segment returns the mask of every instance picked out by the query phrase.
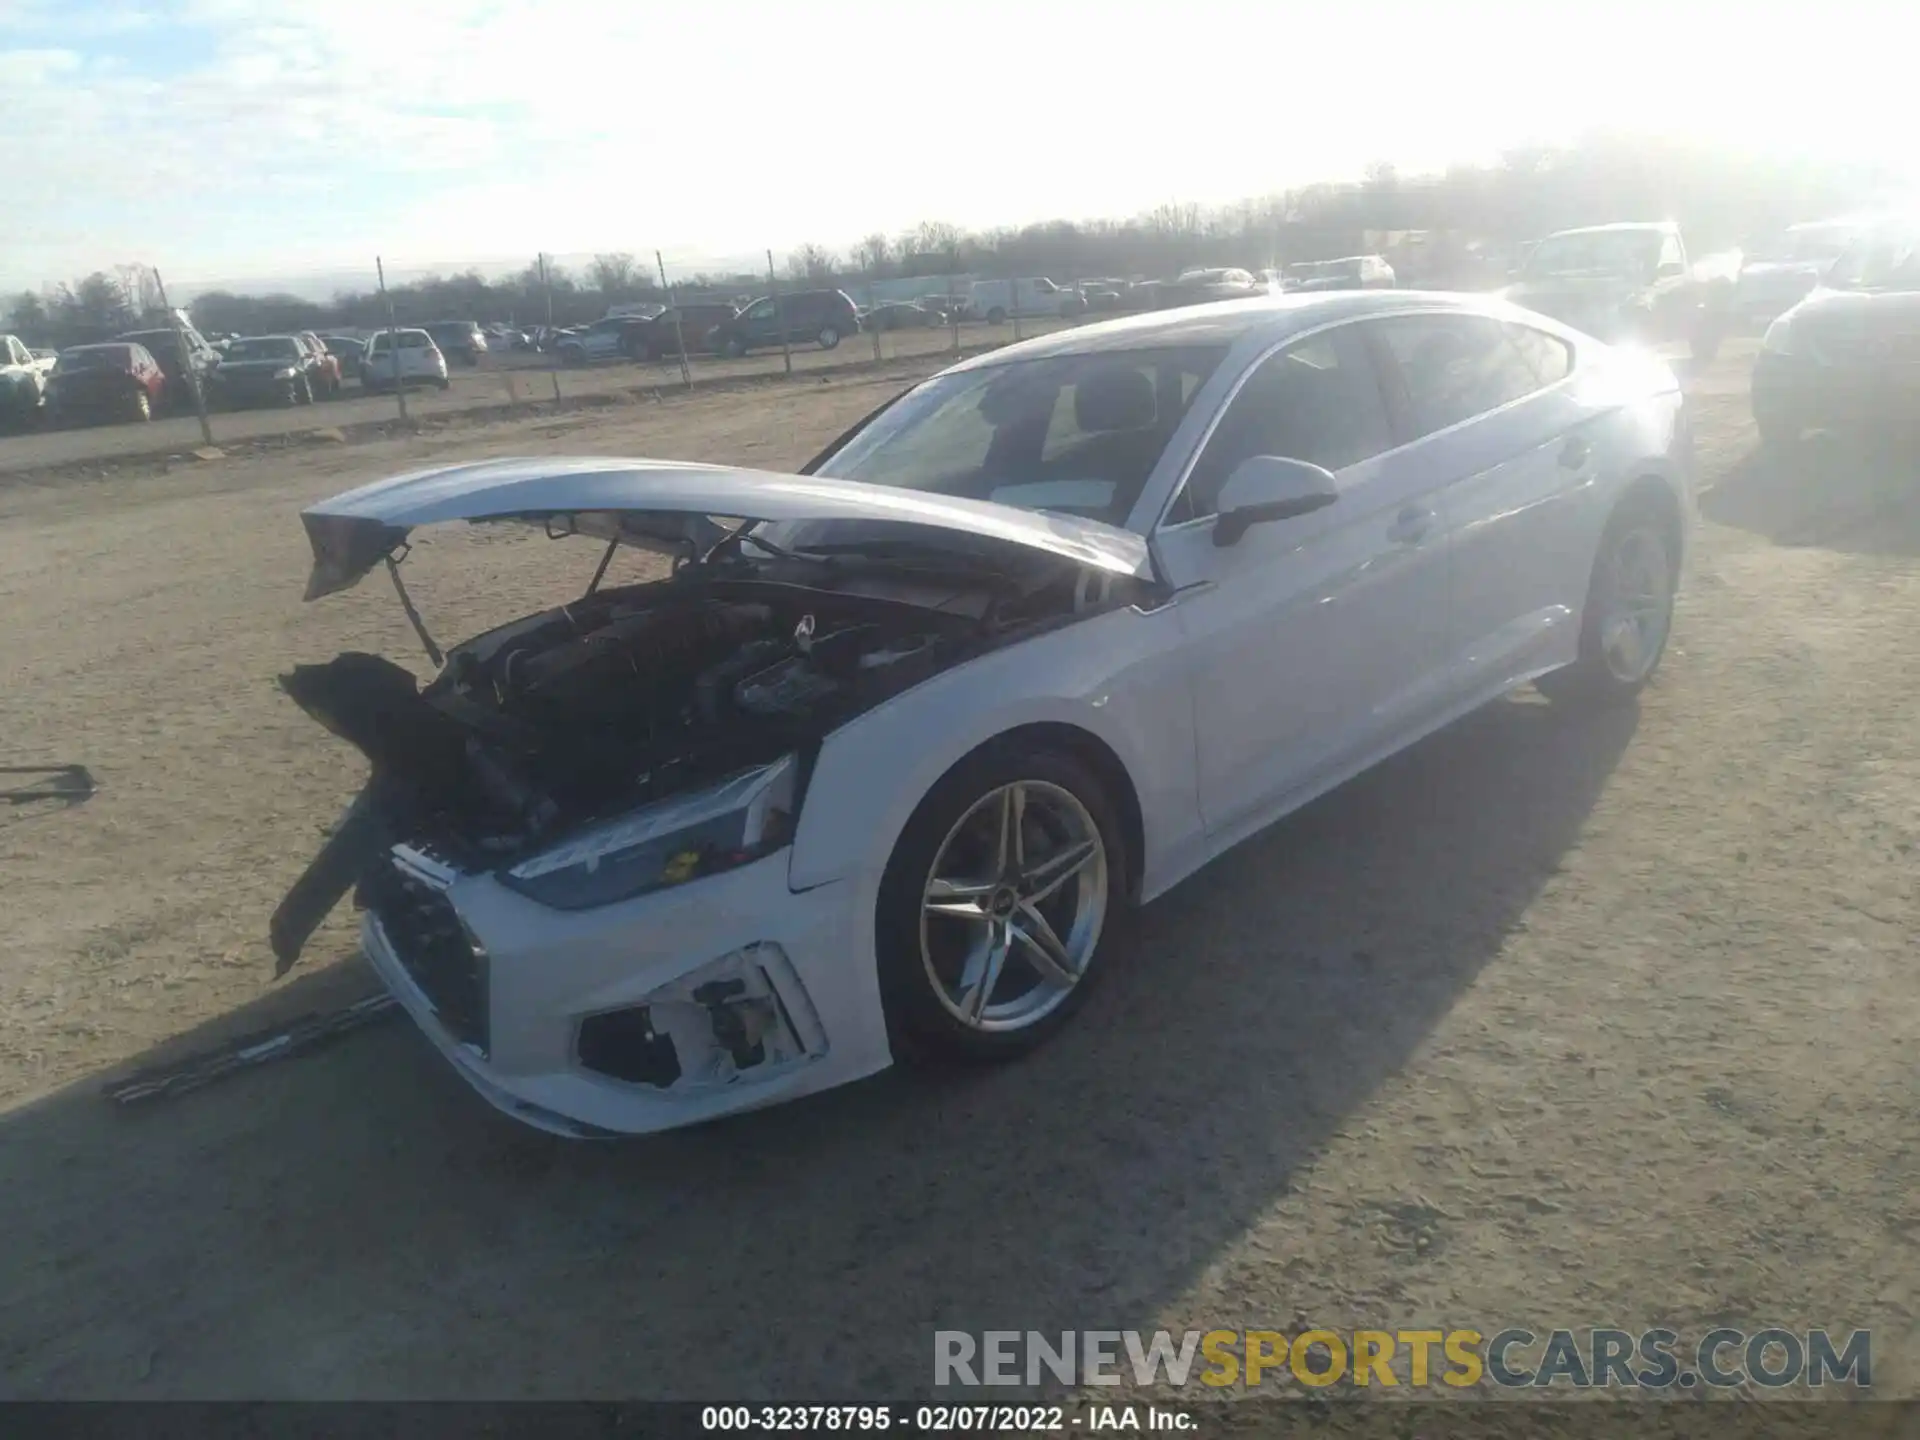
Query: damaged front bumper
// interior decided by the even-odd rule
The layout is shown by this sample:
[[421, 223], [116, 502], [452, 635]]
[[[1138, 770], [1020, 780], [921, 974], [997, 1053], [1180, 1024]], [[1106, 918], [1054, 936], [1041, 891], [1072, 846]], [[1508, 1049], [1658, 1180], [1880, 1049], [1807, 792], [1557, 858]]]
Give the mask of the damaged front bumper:
[[[395, 997], [470, 1084], [501, 1111], [546, 1131], [578, 1138], [656, 1132], [784, 1101], [872, 1074], [891, 1063], [871, 953], [871, 895], [864, 886], [842, 881], [797, 893], [787, 887], [787, 852], [664, 892], [583, 912], [560, 912], [536, 904], [487, 875], [461, 874], [404, 845], [390, 854], [407, 898], [363, 884], [362, 948]], [[418, 912], [445, 916], [437, 927]]]

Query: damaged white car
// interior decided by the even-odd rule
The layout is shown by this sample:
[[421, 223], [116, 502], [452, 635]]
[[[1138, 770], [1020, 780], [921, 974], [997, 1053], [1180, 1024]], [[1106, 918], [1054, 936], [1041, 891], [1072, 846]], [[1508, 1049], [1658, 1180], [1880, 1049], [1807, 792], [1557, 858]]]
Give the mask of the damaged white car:
[[[638, 459], [512, 459], [434, 470], [362, 487], [305, 511], [316, 598], [387, 567], [440, 673], [424, 688], [392, 661], [353, 653], [282, 677], [290, 696], [373, 762], [368, 787], [273, 918], [283, 970], [340, 896], [355, 892], [367, 954], [400, 1001], [468, 1081], [507, 1113], [565, 1135], [649, 1132], [788, 1099], [872, 1074], [902, 1056], [1004, 1057], [1027, 1050], [1068, 1018], [1102, 970], [1102, 940], [1124, 913], [1313, 796], [1522, 681], [1588, 703], [1632, 695], [1661, 659], [1692, 508], [1686, 411], [1670, 371], [1511, 306], [1469, 297], [1380, 292], [1237, 302], [1084, 327], [955, 366], [881, 408], [796, 476]], [[674, 553], [669, 577], [588, 593], [440, 652], [399, 578], [410, 531], [442, 521], [537, 523], [551, 535]]]

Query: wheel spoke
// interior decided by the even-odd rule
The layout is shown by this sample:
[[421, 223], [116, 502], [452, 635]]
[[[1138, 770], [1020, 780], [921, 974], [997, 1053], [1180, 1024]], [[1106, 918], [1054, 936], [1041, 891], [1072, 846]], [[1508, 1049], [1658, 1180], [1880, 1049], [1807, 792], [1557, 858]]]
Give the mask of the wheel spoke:
[[982, 921], [988, 918], [984, 900], [996, 888], [992, 881], [956, 880], [936, 877], [928, 882], [923, 903], [926, 913], [964, 920]]
[[1022, 898], [1034, 905], [1057, 892], [1066, 881], [1082, 872], [1095, 858], [1097, 851], [1095, 843], [1089, 840], [1074, 845], [1070, 845], [1027, 868], [1017, 882]]
[[1069, 955], [1050, 924], [1036, 907], [1022, 903], [1017, 910], [1018, 917], [1011, 927], [1014, 939], [1024, 945], [1024, 956], [1045, 981], [1064, 988], [1072, 986], [1078, 978]]
[[970, 956], [960, 982], [958, 1002], [963, 1013], [975, 1024], [980, 1021], [1001, 976], [1011, 945], [1011, 927], [1004, 922], [994, 921], [990, 925], [985, 944]]
[[996, 852], [996, 877], [1003, 879], [1017, 875], [1023, 865], [1024, 846], [1022, 836], [1025, 807], [1025, 787], [1017, 783], [1005, 786], [1001, 792], [998, 841]]

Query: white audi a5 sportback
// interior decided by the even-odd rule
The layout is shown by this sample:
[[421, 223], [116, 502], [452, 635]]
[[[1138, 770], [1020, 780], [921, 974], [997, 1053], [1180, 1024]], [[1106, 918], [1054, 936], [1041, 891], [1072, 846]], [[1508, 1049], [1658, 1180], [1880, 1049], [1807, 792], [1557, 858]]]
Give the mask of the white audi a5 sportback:
[[397, 587], [410, 531], [433, 522], [515, 522], [675, 556], [668, 578], [586, 593], [440, 652], [410, 600], [406, 607], [440, 672], [424, 689], [400, 665], [362, 653], [294, 669], [281, 683], [305, 710], [372, 760], [368, 786], [273, 918], [283, 970], [339, 896], [354, 890], [369, 958], [434, 1043], [490, 1102], [533, 1125], [573, 1135], [656, 1131], [825, 1089], [920, 1055], [991, 1059], [1023, 1053], [1067, 1020], [1101, 972], [1103, 938], [1136, 906], [1304, 802], [1521, 682], [1590, 705], [1633, 695], [1662, 657], [1692, 514], [1690, 435], [1678, 383], [1665, 365], [1491, 299], [1404, 291], [1239, 301], [1094, 325], [999, 350], [929, 378], [866, 419], [796, 476], [635, 458], [506, 459], [420, 472], [355, 489], [303, 513], [314, 558], [309, 600], [387, 567]]

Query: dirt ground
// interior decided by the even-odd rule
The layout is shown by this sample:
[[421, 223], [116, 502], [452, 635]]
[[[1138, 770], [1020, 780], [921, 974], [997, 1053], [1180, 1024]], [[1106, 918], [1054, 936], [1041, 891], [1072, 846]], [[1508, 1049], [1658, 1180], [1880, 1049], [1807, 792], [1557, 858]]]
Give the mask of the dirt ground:
[[[1706, 518], [1672, 653], [1638, 709], [1580, 722], [1521, 696], [1468, 719], [1258, 838], [1141, 914], [1115, 941], [1107, 982], [1059, 1041], [1017, 1067], [953, 1078], [895, 1074], [810, 1102], [687, 1133], [597, 1147], [552, 1140], [494, 1116], [402, 1021], [148, 1110], [115, 1111], [96, 1092], [109, 1072], [366, 991], [372, 983], [337, 915], [292, 981], [272, 983], [266, 917], [360, 778], [360, 764], [273, 689], [278, 669], [351, 647], [419, 654], [384, 584], [304, 607], [299, 506], [366, 478], [456, 456], [575, 450], [793, 465], [903, 381], [849, 376], [355, 445], [318, 445], [183, 468], [0, 484], [4, 762], [85, 761], [103, 786], [88, 804], [0, 812], [0, 1395], [12, 1397], [637, 1397], [837, 1399], [924, 1390], [935, 1328], [1614, 1326], [1873, 1328], [1876, 1390], [1920, 1394], [1920, 988], [1913, 983], [1914, 847], [1920, 840], [1920, 497], [1913, 462], [1818, 447], [1792, 471], [1754, 458], [1739, 351], [1696, 382]], [[409, 564], [416, 598], [443, 639], [577, 591], [597, 555], [532, 534], [429, 538]]]

